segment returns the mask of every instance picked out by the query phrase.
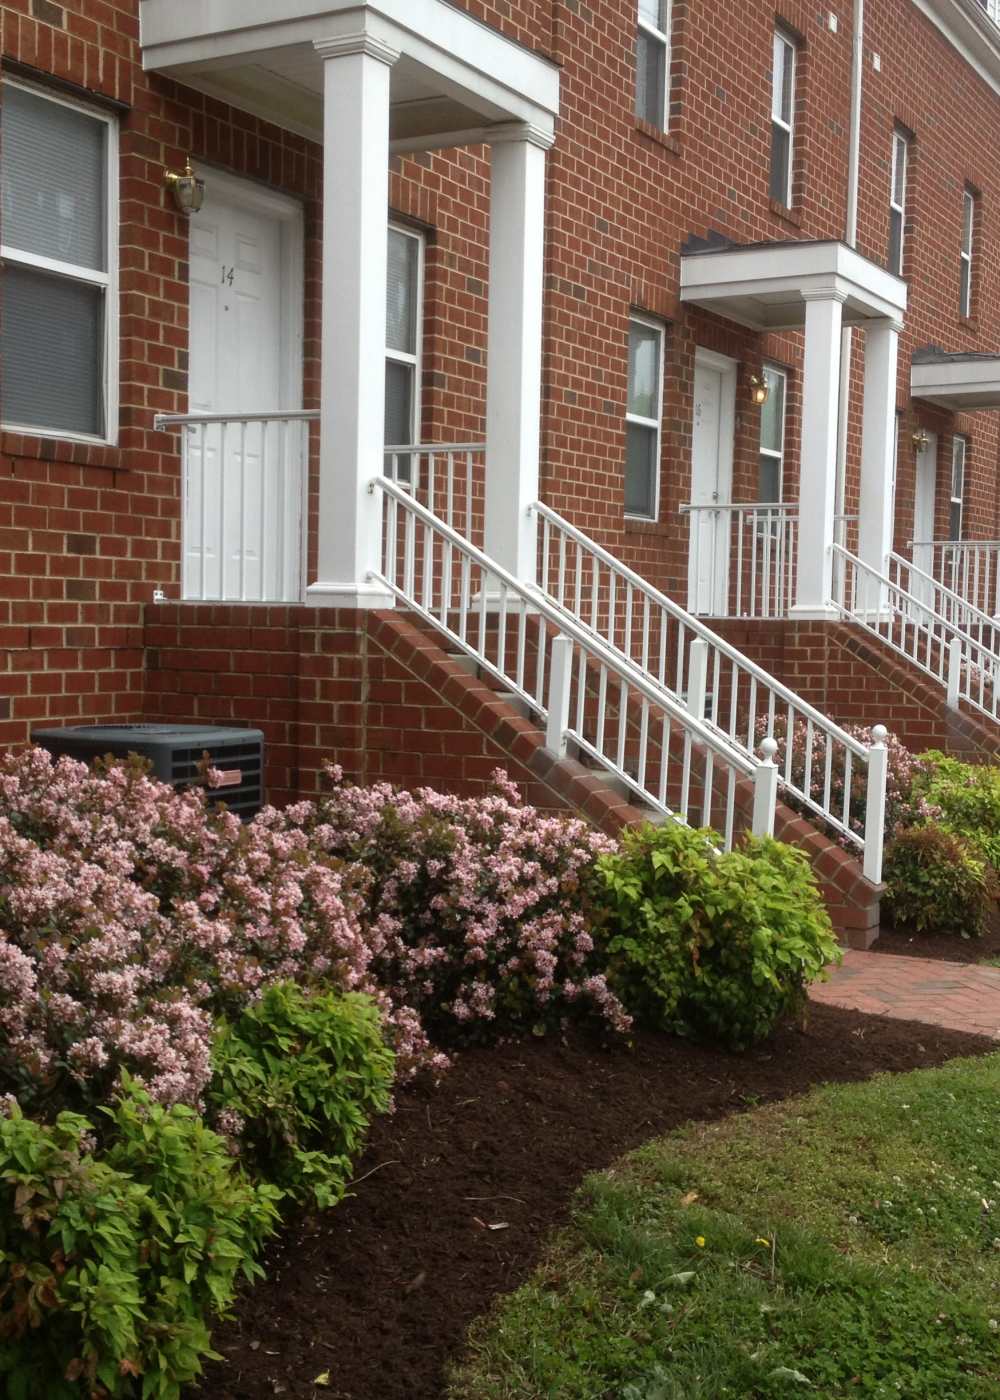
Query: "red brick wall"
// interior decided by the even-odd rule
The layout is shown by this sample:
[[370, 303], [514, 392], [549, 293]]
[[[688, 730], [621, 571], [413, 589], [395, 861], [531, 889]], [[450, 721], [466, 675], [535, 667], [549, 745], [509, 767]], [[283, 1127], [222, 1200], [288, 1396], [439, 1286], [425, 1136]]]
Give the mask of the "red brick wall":
[[[751, 495], [755, 481], [759, 417], [746, 398], [746, 378], [766, 355], [788, 365], [792, 375], [786, 494], [797, 491], [799, 336], [762, 338], [678, 303], [679, 249], [687, 238], [714, 230], [739, 241], [840, 236], [844, 227], [852, 34], [849, 6], [840, 6], [838, 34], [827, 28], [828, 9], [800, 0], [751, 0], [734, 7], [707, 0], [675, 0], [671, 130], [656, 134], [633, 118], [635, 0], [461, 0], [459, 7], [561, 65], [562, 111], [549, 175], [543, 401], [543, 490], [548, 499], [682, 599], [686, 588], [686, 527], [677, 514], [689, 491], [694, 347], [712, 347], [741, 361], [733, 496]], [[126, 105], [121, 118], [121, 433], [115, 450], [6, 435], [0, 453], [0, 741], [21, 741], [31, 723], [129, 715], [141, 709], [140, 607], [160, 585], [176, 598], [179, 572], [179, 482], [174, 440], [152, 431], [153, 413], [186, 407], [188, 231], [165, 191], [161, 171], [190, 154], [303, 199], [307, 228], [305, 404], [315, 404], [317, 387], [321, 151], [295, 136], [140, 70], [137, 0], [4, 0], [1, 56]], [[944, 530], [951, 433], [965, 430], [971, 438], [967, 520], [971, 534], [996, 536], [998, 435], [994, 414], [952, 417], [908, 404], [909, 361], [913, 347], [934, 339], [949, 349], [995, 349], [1000, 341], [1000, 266], [990, 252], [996, 241], [1000, 101], [923, 16], [903, 0], [869, 0], [859, 247], [878, 261], [886, 256], [889, 137], [897, 120], [914, 131], [908, 199], [907, 270], [912, 301], [900, 361], [899, 402], [905, 413], [898, 474], [898, 540], [908, 539], [912, 523], [913, 427], [940, 431], [939, 526]], [[478, 438], [484, 430], [489, 165], [480, 149], [393, 161], [391, 212], [419, 223], [428, 234], [423, 414], [424, 438]], [[622, 511], [627, 320], [631, 307], [662, 317], [668, 325], [660, 520], [627, 526]], [[771, 33], [776, 17], [801, 38], [794, 209], [776, 209], [768, 198]], [[957, 285], [962, 185], [968, 180], [982, 190], [975, 317], [959, 323]], [[851, 431], [852, 503], [856, 500], [857, 413]], [[862, 338], [857, 336], [854, 384], [860, 386]]]

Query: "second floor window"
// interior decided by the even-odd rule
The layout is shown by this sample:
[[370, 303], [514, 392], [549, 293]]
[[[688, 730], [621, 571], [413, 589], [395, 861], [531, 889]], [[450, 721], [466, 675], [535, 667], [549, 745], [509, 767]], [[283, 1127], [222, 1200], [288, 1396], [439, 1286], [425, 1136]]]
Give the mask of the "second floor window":
[[792, 188], [796, 49], [793, 39], [778, 29], [774, 35], [773, 45], [770, 197], [788, 208], [792, 202]]
[[960, 264], [960, 315], [964, 318], [969, 318], [972, 313], [972, 292], [973, 258], [977, 200], [973, 191], [966, 187], [963, 193], [963, 219]]
[[908, 142], [906, 136], [897, 130], [893, 135], [892, 150], [889, 226], [889, 241], [888, 270], [899, 276], [903, 276], [904, 254]]
[[951, 491], [949, 519], [949, 540], [961, 540], [962, 534], [965, 476], [968, 442], [964, 436], [957, 435], [953, 438]]
[[658, 490], [661, 440], [664, 327], [654, 322], [634, 317], [630, 323], [628, 362], [628, 393], [626, 423], [625, 508], [626, 515], [656, 520], [658, 512]]
[[758, 502], [769, 504], [782, 502], [785, 440], [785, 413], [787, 377], [784, 372], [772, 366], [765, 366], [763, 372], [764, 381], [769, 391], [767, 400], [761, 409], [759, 463]]
[[668, 113], [670, 0], [638, 0], [638, 18], [636, 64], [636, 116], [661, 129], [666, 130]]
[[114, 441], [117, 427], [117, 128], [113, 118], [68, 98], [15, 82], [3, 83], [2, 223], [0, 240], [3, 263], [0, 351], [3, 361], [3, 422], [15, 430], [93, 441]]

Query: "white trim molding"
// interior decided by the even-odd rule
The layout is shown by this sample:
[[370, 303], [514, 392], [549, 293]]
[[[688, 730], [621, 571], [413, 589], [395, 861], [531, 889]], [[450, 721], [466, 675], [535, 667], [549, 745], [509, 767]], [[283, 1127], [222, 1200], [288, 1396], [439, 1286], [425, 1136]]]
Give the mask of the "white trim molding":
[[315, 40], [312, 46], [323, 59], [327, 59], [362, 54], [376, 59], [391, 67], [400, 59], [400, 51], [384, 41], [364, 32], [335, 38]]
[[977, 0], [911, 0], [914, 4], [948, 40], [975, 71], [996, 93], [1000, 95], [1000, 29]]

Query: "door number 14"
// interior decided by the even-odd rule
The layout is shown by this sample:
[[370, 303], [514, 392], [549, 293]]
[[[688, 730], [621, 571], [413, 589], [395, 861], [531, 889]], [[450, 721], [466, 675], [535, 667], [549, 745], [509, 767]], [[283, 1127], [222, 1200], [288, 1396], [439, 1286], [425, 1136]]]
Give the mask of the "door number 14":
[[222, 265], [221, 272], [221, 284], [232, 286], [234, 282], [235, 266], [230, 266]]

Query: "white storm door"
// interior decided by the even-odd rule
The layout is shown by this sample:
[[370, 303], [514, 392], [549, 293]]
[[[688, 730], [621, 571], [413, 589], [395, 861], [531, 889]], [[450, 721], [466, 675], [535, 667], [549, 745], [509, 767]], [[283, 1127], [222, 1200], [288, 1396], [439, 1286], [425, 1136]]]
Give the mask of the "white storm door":
[[[934, 553], [935, 507], [937, 460], [937, 434], [927, 434], [927, 444], [919, 449], [916, 456], [915, 496], [913, 534], [912, 560], [915, 567], [932, 576], [934, 572]], [[914, 579], [913, 591], [920, 600], [930, 605], [933, 601], [933, 591], [930, 586], [919, 579]]]
[[730, 561], [730, 511], [721, 508], [731, 505], [736, 369], [735, 363], [710, 352], [697, 351], [695, 367], [692, 442], [692, 476], [691, 505], [699, 508], [692, 512], [690, 541], [688, 597], [690, 610], [705, 615], [726, 616], [730, 610], [728, 604]]
[[212, 174], [203, 210], [191, 219], [189, 413], [223, 415], [230, 421], [191, 428], [188, 433], [185, 492], [184, 597], [247, 601], [299, 601], [302, 590], [302, 530], [308, 426], [300, 422], [240, 422], [239, 414], [274, 414], [301, 407], [301, 345], [293, 330], [302, 296], [301, 263], [289, 241], [301, 236], [298, 219], [266, 206], [271, 197], [258, 195], [256, 187]]

